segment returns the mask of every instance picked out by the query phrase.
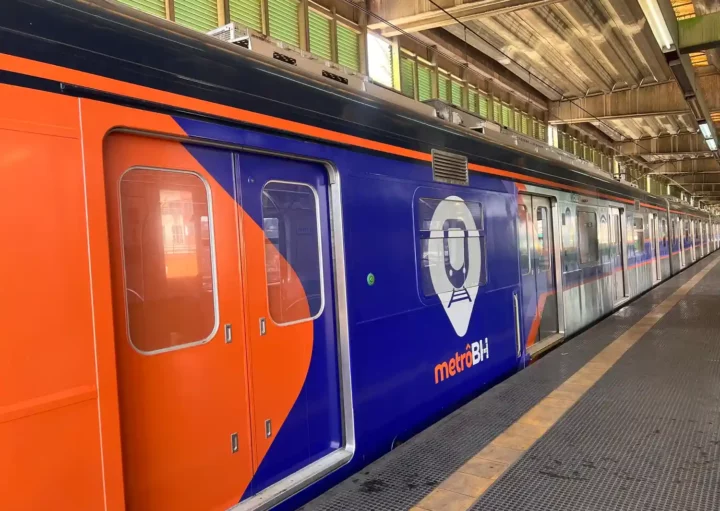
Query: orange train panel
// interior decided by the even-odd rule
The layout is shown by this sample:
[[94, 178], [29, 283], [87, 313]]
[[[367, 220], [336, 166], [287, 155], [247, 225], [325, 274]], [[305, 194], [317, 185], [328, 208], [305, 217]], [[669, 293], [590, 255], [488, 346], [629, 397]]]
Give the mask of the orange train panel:
[[[115, 342], [123, 450], [122, 457], [127, 509], [135, 511], [226, 509], [239, 501], [252, 476], [249, 410], [246, 392], [246, 367], [243, 325], [244, 315], [239, 272], [236, 203], [179, 142], [165, 141], [133, 135], [113, 134], [105, 141], [105, 163], [115, 319]], [[125, 239], [120, 237], [118, 190], [121, 176], [127, 169], [138, 166], [194, 172], [208, 182], [212, 196], [212, 212], [217, 264], [219, 327], [207, 343], [153, 354], [141, 354], [133, 348], [127, 336], [124, 281], [121, 246], [128, 246], [128, 232], [124, 226]], [[168, 274], [146, 275], [147, 288], [140, 290], [145, 303], [158, 300], [151, 293], [160, 287], [178, 284], [177, 268]], [[161, 332], [172, 322], [176, 330], [183, 330], [184, 322], [171, 305], [169, 309], [154, 309], [153, 332]], [[232, 324], [232, 343], [225, 343], [223, 327]], [[239, 452], [231, 452], [231, 436], [238, 433]], [[147, 184], [151, 174], [135, 176]], [[145, 252], [146, 263], [151, 265], [154, 255]], [[128, 295], [128, 302], [140, 303], [137, 298]], [[148, 278], [162, 279], [160, 284], [149, 282]], [[145, 249], [152, 250], [155, 243], [150, 240]], [[125, 251], [125, 260], [130, 261], [130, 253]], [[155, 193], [164, 191], [149, 185]], [[145, 235], [154, 227], [147, 225]], [[226, 155], [230, 170], [230, 153]]]
[[77, 98], [73, 98], [0, 84], [0, 175], [3, 193], [0, 209], [4, 221], [0, 222], [0, 269], [2, 320], [0, 324], [0, 337], [6, 341], [0, 344], [0, 374], [13, 385], [0, 385], [0, 503], [0, 509], [25, 510], [51, 508], [87, 510], [103, 509], [103, 488], [95, 369], [84, 187]]

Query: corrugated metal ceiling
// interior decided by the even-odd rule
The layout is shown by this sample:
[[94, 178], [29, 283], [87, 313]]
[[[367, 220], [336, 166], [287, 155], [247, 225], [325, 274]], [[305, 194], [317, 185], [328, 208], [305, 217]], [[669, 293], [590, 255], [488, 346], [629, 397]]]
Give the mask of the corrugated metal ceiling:
[[[557, 94], [554, 99], [583, 97], [588, 94], [607, 93], [620, 89], [632, 88], [647, 84], [672, 80], [673, 76], [660, 50], [636, 0], [568, 0], [558, 3], [500, 14], [468, 22], [468, 26], [486, 40], [483, 41], [459, 24], [448, 26], [447, 30], [481, 49], [489, 43], [502, 51], [543, 81], [552, 85]], [[697, 129], [690, 113], [683, 115], [669, 115], [608, 120], [593, 123], [614, 140], [633, 139], [692, 131]]]

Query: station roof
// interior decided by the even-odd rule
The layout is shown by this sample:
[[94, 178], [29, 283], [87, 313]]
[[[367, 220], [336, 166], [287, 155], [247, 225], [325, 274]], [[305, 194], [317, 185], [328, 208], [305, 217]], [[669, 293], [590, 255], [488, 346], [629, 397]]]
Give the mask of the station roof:
[[[322, 57], [416, 101], [439, 99], [474, 113], [509, 130], [540, 139], [658, 195], [670, 194], [720, 206], [720, 169], [716, 126], [720, 131], [720, 2], [713, 0], [423, 0], [219, 0], [117, 0], [122, 3], [203, 31], [234, 21], [266, 37]], [[371, 47], [371, 37], [381, 42]], [[184, 10], [192, 2], [194, 10]]]
[[[645, 188], [648, 175], [673, 189], [679, 190], [713, 203], [720, 201], [720, 166], [712, 144], [707, 143], [699, 125], [705, 120], [711, 129], [720, 118], [720, 62], [712, 35], [701, 51], [685, 52], [679, 43], [678, 24], [720, 10], [718, 3], [711, 0], [466, 0], [459, 2], [423, 2], [377, 0], [371, 3], [375, 13], [393, 26], [376, 22], [370, 26], [390, 37], [402, 32], [421, 33], [443, 30], [453, 35], [456, 48], [470, 46], [505, 67], [546, 98], [548, 106], [547, 122], [567, 131], [570, 126], [591, 134], [598, 143], [611, 145], [629, 169], [627, 177]], [[651, 17], [668, 26], [673, 50], [663, 49], [650, 21]], [[652, 190], [668, 191], [667, 186]]]

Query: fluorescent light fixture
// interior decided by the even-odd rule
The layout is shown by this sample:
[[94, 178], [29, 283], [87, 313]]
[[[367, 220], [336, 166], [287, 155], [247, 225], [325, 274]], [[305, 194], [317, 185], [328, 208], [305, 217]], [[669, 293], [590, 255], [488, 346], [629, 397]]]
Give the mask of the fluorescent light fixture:
[[666, 195], [671, 195], [671, 186], [672, 185], [668, 184], [666, 186]]
[[711, 138], [712, 136], [710, 129], [707, 123], [703, 121], [699, 122], [699, 127], [704, 137], [707, 139]]
[[657, 0], [639, 0], [639, 3], [650, 25], [652, 31], [662, 51], [665, 52], [670, 50], [675, 46], [663, 16], [658, 5]]
[[717, 145], [714, 139], [713, 138], [709, 138], [705, 140], [708, 147], [711, 151], [716, 151], [717, 149]]
[[651, 179], [650, 175], [647, 175], [646, 178], [646, 191], [650, 192], [651, 190]]

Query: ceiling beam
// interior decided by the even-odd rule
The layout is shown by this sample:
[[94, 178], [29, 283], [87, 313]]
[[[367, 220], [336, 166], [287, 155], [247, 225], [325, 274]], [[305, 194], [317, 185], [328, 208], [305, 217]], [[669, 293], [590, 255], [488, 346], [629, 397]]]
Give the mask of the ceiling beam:
[[717, 177], [720, 181], [720, 164], [714, 159], [696, 159], [692, 160], [682, 160], [673, 162], [647, 163], [647, 165], [651, 170], [651, 174], [677, 175], [711, 173], [718, 173]]
[[649, 85], [602, 94], [593, 95], [572, 100], [554, 101], [550, 103], [550, 123], [554, 124], [591, 122], [598, 120], [614, 120], [672, 115], [679, 115], [691, 113], [682, 92], [675, 81]]
[[653, 159], [661, 159], [670, 160], [702, 155], [712, 158], [712, 154], [709, 150], [703, 136], [698, 133], [682, 133], [680, 134], [627, 142], [620, 142], [615, 144], [614, 147], [620, 154], [627, 155], [634, 155], [643, 156], [646, 160]]
[[680, 185], [689, 189], [694, 189], [716, 185], [720, 185], [720, 173], [713, 173], [707, 176], [702, 174], [697, 175], [677, 176], [673, 177], [673, 181]]
[[712, 48], [720, 47], [720, 11], [708, 14], [678, 21], [678, 33], [679, 51], [682, 53], [688, 53], [700, 51]]
[[[720, 73], [701, 74], [697, 74], [695, 79], [697, 87], [700, 89], [704, 100], [709, 110], [714, 111], [720, 110]], [[710, 123], [710, 118], [706, 120]]]
[[[466, 63], [475, 73], [480, 75], [491, 83], [488, 89], [494, 88], [506, 91], [533, 104], [538, 109], [547, 111], [547, 101], [542, 91], [537, 88], [533, 87], [506, 66], [500, 64], [477, 49], [471, 46], [466, 48], [461, 40], [446, 30], [430, 30], [416, 35], [417, 38], [437, 48], [456, 59]], [[489, 89], [485, 92], [494, 92]]]
[[462, 0], [456, 5], [445, 8], [447, 13], [437, 8], [429, 2], [421, 2], [390, 0], [370, 0], [370, 10], [381, 19], [388, 21], [399, 29], [390, 27], [385, 21], [380, 21], [368, 24], [368, 28], [372, 30], [379, 30], [384, 36], [389, 37], [398, 35], [403, 32], [414, 32], [451, 25], [457, 23], [453, 17], [463, 22], [490, 16], [556, 3], [563, 0]]

